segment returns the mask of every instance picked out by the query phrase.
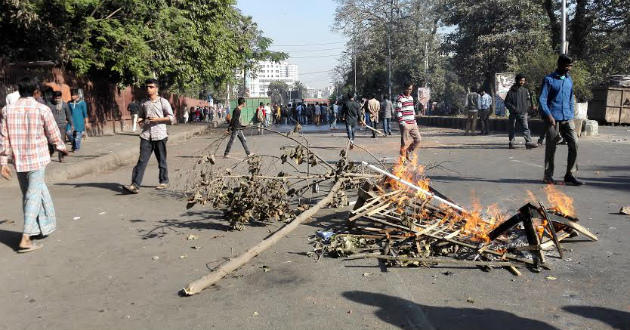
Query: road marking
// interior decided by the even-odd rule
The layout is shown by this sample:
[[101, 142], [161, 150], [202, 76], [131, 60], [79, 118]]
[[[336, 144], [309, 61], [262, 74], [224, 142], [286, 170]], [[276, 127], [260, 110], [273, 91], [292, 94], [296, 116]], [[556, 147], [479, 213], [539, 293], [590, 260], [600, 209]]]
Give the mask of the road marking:
[[532, 166], [542, 168], [544, 168], [544, 166], [521, 161], [513, 159], [509, 161], [516, 162]]

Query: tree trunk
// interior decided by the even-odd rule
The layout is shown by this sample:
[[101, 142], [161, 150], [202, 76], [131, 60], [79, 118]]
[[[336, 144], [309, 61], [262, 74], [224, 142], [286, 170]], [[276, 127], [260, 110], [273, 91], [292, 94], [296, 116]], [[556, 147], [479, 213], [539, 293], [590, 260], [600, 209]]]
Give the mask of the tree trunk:
[[552, 42], [554, 49], [560, 45], [561, 41], [561, 28], [558, 17], [556, 15], [555, 11], [554, 0], [544, 0], [543, 6], [546, 13], [550, 21], [551, 34], [552, 38]]
[[579, 59], [583, 59], [586, 51], [584, 47], [585, 41], [590, 31], [591, 19], [588, 15], [588, 0], [576, 0], [575, 16], [571, 22], [571, 34], [569, 38], [570, 42], [569, 41], [570, 54]]

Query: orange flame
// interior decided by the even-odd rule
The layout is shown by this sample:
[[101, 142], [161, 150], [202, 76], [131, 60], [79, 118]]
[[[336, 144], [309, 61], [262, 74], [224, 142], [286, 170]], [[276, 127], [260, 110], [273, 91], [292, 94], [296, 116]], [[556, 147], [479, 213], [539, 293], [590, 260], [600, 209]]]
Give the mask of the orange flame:
[[506, 220], [507, 216], [499, 209], [498, 205], [494, 204], [487, 207], [486, 212], [490, 217], [489, 219], [483, 219], [482, 212], [483, 209], [473, 192], [471, 199], [472, 199], [472, 208], [468, 214], [463, 215], [464, 226], [461, 232], [474, 241], [483, 242], [490, 242], [489, 234], [493, 230], [500, 224]]
[[548, 200], [552, 207], [553, 207], [559, 212], [567, 216], [576, 217], [576, 213], [573, 204], [573, 199], [569, 197], [565, 194], [557, 189], [554, 185], [548, 185], [544, 188]]
[[[430, 180], [426, 176], [424, 171], [425, 167], [418, 164], [418, 159], [415, 154], [409, 162], [404, 156], [400, 156], [398, 162], [394, 167], [392, 173], [396, 176], [419, 187], [425, 191], [429, 191]], [[411, 188], [393, 179], [387, 180], [394, 189], [410, 190]], [[426, 197], [425, 193], [418, 191], [414, 193], [416, 197], [422, 198]]]

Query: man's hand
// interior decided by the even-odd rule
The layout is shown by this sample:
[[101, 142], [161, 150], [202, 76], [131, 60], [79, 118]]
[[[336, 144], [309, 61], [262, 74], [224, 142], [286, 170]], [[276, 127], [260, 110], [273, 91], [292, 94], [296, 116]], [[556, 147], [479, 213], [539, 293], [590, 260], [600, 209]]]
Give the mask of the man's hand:
[[9, 166], [5, 165], [2, 165], [1, 168], [1, 173], [2, 177], [6, 179], [7, 180], [11, 180], [12, 176], [11, 170], [10, 170]]
[[554, 118], [551, 115], [546, 118], [546, 119], [550, 126], [555, 126], [556, 123]]
[[69, 153], [66, 149], [60, 150], [62, 149], [57, 149], [58, 152], [63, 156], [64, 156], [64, 157], [69, 155]]

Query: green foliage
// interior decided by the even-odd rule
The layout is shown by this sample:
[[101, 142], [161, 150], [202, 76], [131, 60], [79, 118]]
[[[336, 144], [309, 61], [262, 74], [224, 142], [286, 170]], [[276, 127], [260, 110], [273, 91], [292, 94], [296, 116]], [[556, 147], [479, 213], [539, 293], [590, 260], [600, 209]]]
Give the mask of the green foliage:
[[286, 104], [289, 102], [283, 102], [287, 97], [287, 93], [289, 90], [289, 86], [285, 82], [281, 81], [274, 81], [269, 84], [267, 94], [270, 98], [272, 103], [282, 104]]
[[192, 87], [211, 83], [216, 88], [231, 80], [235, 69], [252, 67], [257, 61], [264, 59], [276, 60], [286, 58], [286, 54], [268, 51], [272, 39], [265, 38], [250, 17], [242, 15], [235, 7], [235, 0], [155, 0], [147, 2], [140, 0], [44, 0], [20, 1], [14, 0], [0, 3], [1, 14], [0, 27], [0, 56], [19, 61], [52, 60], [83, 75], [106, 76], [113, 82], [123, 85], [139, 85], [146, 77], [158, 77], [165, 88], [186, 91]]

